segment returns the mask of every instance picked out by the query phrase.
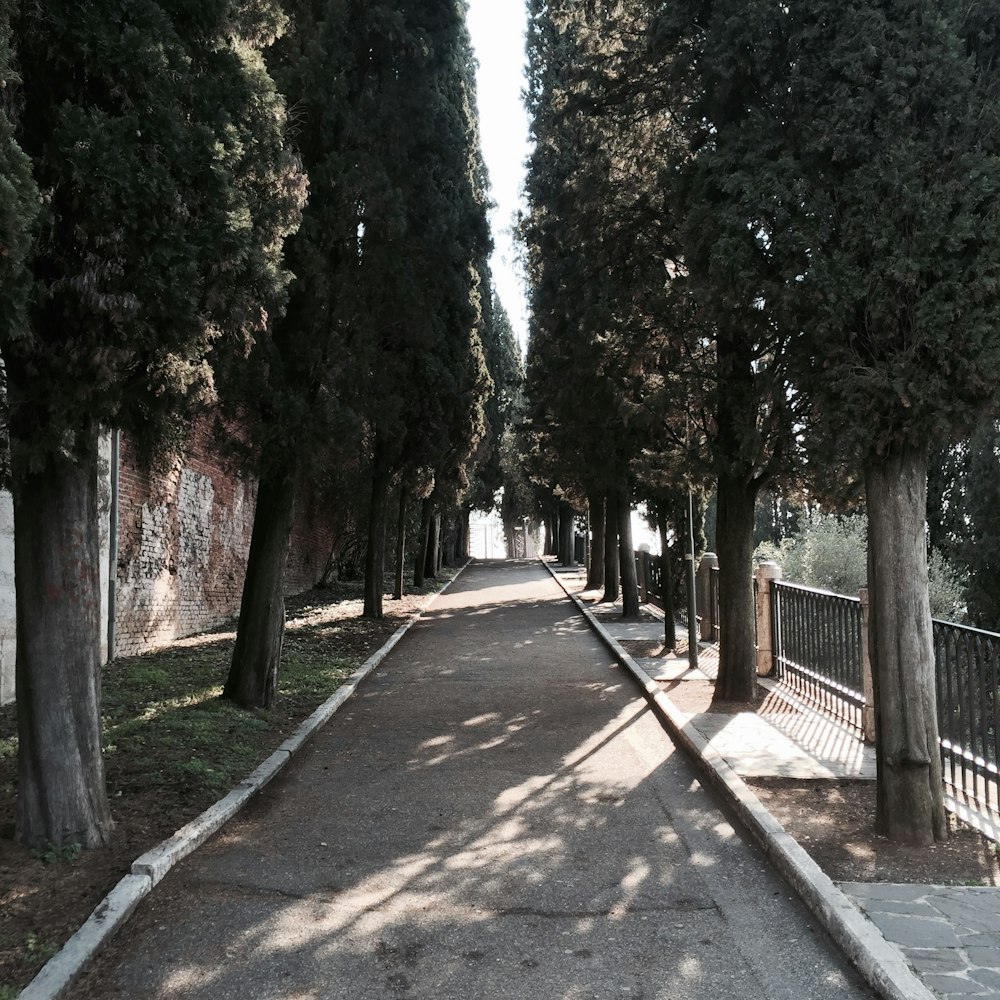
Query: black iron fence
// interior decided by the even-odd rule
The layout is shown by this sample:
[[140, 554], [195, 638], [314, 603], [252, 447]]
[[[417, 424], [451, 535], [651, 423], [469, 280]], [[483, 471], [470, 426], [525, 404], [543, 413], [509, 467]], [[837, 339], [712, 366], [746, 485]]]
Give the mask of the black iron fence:
[[709, 572], [708, 595], [709, 606], [707, 610], [711, 612], [711, 642], [718, 642], [720, 638], [720, 622], [721, 618], [719, 585], [720, 581], [720, 571], [718, 566], [712, 566]]
[[774, 581], [771, 585], [771, 626], [775, 673], [812, 703], [860, 730], [862, 726], [865, 701], [862, 668], [862, 612], [860, 600], [788, 583]]
[[[1000, 724], [1000, 634], [936, 620], [932, 622], [941, 753], [945, 785], [955, 794], [994, 812], [1000, 811]], [[861, 730], [865, 701], [862, 657], [865, 640], [861, 600], [782, 582], [771, 582], [771, 616], [772, 644], [775, 673], [818, 707]]]
[[1000, 657], [1000, 635], [951, 623], [933, 620], [933, 639], [935, 656], [939, 726], [945, 784], [954, 791], [994, 811], [998, 809], [1000, 734], [998, 730], [998, 661]]

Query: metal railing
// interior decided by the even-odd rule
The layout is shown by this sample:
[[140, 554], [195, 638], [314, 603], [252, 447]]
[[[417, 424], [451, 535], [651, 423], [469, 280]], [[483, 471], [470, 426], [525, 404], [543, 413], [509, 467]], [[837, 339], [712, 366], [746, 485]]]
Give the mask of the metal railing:
[[720, 642], [720, 622], [721, 618], [720, 601], [720, 568], [714, 565], [709, 572], [709, 605], [711, 612], [711, 642]]
[[771, 611], [772, 645], [775, 673], [816, 706], [858, 729], [862, 729], [865, 700], [862, 670], [862, 613], [861, 600], [775, 580], [771, 585]]
[[[1000, 634], [934, 619], [932, 623], [940, 742], [945, 786], [954, 794], [996, 814], [1000, 808]], [[771, 583], [772, 641], [775, 673], [819, 708], [861, 730], [865, 703], [862, 654], [865, 641], [861, 600], [783, 582]]]
[[939, 729], [945, 786], [994, 812], [998, 811], [1000, 792], [1000, 733], [998, 729], [1000, 654], [1000, 634], [935, 620], [932, 633], [935, 657]]

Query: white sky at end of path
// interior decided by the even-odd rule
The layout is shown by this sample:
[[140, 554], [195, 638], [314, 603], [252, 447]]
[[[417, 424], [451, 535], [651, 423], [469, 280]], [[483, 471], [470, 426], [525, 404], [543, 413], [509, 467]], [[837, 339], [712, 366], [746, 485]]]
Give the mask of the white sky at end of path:
[[523, 0], [469, 0], [468, 25], [478, 64], [477, 83], [483, 153], [489, 173], [495, 210], [490, 215], [495, 248], [491, 263], [496, 291], [510, 317], [514, 332], [523, 353], [526, 347], [528, 326], [525, 282], [512, 232], [517, 213], [523, 206], [521, 191], [529, 148], [528, 133], [529, 121], [521, 99], [524, 86], [526, 13]]

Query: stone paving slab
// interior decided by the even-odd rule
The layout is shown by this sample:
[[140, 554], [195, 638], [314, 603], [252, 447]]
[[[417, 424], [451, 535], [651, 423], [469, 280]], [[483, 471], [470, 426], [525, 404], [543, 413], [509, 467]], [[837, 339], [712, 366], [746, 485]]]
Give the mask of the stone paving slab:
[[1000, 888], [972, 886], [905, 885], [881, 883], [842, 883], [840, 887], [877, 926], [886, 938], [899, 949], [920, 975], [925, 984], [946, 1000], [973, 997], [997, 997], [1000, 993]]
[[655, 680], [662, 682], [685, 681], [705, 681], [710, 679], [706, 673], [699, 669], [689, 669], [687, 658], [637, 657], [637, 661], [648, 675]]
[[874, 777], [874, 754], [845, 741], [823, 745], [822, 740], [814, 741], [812, 748], [782, 730], [781, 726], [770, 719], [751, 713], [726, 714], [720, 713], [699, 713], [687, 716], [687, 720], [708, 740], [710, 747], [720, 754], [743, 777], [778, 777], [800, 779], [820, 779]]
[[610, 635], [618, 641], [642, 640], [655, 641], [663, 640], [664, 628], [662, 621], [653, 618], [646, 620], [624, 620], [619, 618], [615, 621], [603, 621], [602, 623]]

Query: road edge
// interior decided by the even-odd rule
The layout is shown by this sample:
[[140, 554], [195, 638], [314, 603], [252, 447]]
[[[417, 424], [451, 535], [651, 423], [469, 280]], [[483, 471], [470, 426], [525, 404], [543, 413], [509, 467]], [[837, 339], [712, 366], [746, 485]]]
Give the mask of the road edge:
[[685, 719], [660, 687], [607, 631], [589, 609], [567, 586], [556, 570], [542, 558], [541, 563], [623, 667], [631, 673], [669, 734], [692, 758], [792, 887], [872, 988], [887, 1000], [937, 1000], [936, 995], [920, 981], [899, 950], [888, 942], [877, 927], [822, 870], [806, 851], [787, 832], [734, 770]]
[[179, 861], [193, 852], [235, 815], [280, 772], [292, 757], [351, 697], [360, 685], [382, 662], [403, 637], [423, 616], [432, 602], [444, 593], [471, 563], [469, 558], [452, 577], [427, 597], [410, 618], [325, 701], [297, 727], [296, 731], [230, 792], [168, 838], [134, 860], [128, 872], [96, 907], [90, 916], [18, 995], [18, 1000], [57, 1000], [76, 980], [86, 965], [130, 917], [138, 905]]

